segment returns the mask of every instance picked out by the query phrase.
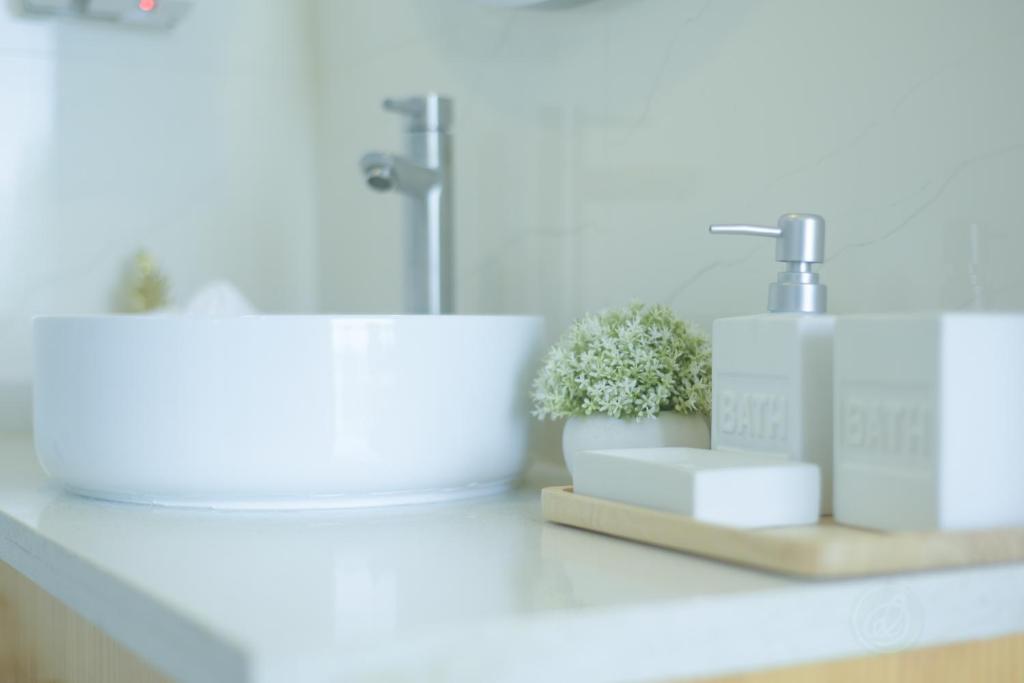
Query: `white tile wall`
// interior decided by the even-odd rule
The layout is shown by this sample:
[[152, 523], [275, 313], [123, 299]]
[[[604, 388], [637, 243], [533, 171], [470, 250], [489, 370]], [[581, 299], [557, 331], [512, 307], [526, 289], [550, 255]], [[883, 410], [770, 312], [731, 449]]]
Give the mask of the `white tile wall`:
[[89, 313], [110, 311], [125, 261], [141, 246], [152, 251], [170, 276], [175, 294], [183, 299], [209, 278], [234, 279], [259, 306], [272, 311], [312, 310], [316, 307], [313, 54], [309, 47], [311, 14], [308, 3], [285, 0], [197, 0], [193, 10], [172, 33], [19, 16], [13, 0], [0, 8], [0, 428], [27, 426], [30, 365], [30, 316], [45, 313]]

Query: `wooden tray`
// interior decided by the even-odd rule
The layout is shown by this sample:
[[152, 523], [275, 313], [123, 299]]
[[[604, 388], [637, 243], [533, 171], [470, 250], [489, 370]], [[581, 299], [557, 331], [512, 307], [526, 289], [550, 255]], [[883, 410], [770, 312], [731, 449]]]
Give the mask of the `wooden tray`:
[[644, 543], [780, 573], [805, 577], [832, 578], [883, 574], [1024, 560], [1024, 528], [1012, 528], [957, 532], [923, 532], [887, 533], [842, 526], [824, 516], [818, 525], [754, 530], [741, 529], [701, 522], [685, 516], [574, 494], [571, 486], [556, 486], [542, 490], [543, 516], [550, 521]]

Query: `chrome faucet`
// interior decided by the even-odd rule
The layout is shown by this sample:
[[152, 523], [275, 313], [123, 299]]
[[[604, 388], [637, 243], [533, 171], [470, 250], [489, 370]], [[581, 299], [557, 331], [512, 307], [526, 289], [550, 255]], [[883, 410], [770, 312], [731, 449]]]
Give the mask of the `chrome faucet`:
[[383, 109], [406, 116], [407, 157], [378, 152], [369, 152], [362, 157], [360, 164], [368, 185], [378, 191], [398, 190], [407, 196], [404, 249], [405, 271], [403, 294], [405, 312], [439, 314], [453, 312], [453, 274], [451, 140], [452, 100], [436, 94], [399, 99], [385, 99]]

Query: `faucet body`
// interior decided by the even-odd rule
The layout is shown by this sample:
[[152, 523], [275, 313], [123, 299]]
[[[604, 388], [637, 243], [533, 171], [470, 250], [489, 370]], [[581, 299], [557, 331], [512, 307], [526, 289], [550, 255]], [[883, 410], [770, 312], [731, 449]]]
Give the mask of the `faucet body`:
[[374, 152], [362, 156], [361, 166], [369, 186], [378, 191], [396, 190], [405, 195], [403, 308], [406, 313], [421, 314], [441, 314], [454, 312], [453, 267], [452, 167], [450, 126], [451, 118], [451, 102], [448, 98], [432, 94], [403, 100], [385, 100], [383, 108], [408, 116], [405, 156]]

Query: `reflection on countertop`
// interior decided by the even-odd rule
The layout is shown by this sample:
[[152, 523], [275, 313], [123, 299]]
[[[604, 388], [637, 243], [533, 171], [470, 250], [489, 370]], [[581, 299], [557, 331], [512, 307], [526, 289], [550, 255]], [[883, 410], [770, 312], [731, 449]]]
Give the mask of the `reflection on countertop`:
[[[864, 649], [850, 625], [864, 592], [887, 581], [802, 582], [547, 523], [541, 517], [538, 482], [552, 483], [563, 475], [556, 471], [534, 473], [523, 487], [504, 495], [456, 503], [332, 511], [259, 513], [173, 509], [104, 502], [68, 495], [51, 484], [35, 462], [29, 437], [0, 438], [0, 561], [8, 562], [162, 670], [187, 678], [176, 666], [190, 657], [194, 667], [204, 666], [202, 657], [238, 656], [241, 681], [338, 680], [410, 675], [439, 680], [555, 680], [580, 675], [596, 680], [647, 679], [700, 674], [858, 653]], [[1024, 628], [1024, 595], [997, 602], [992, 596], [1024, 582], [1024, 565], [918, 575], [901, 581], [922, 605], [950, 602], [921, 624], [920, 643]]]

